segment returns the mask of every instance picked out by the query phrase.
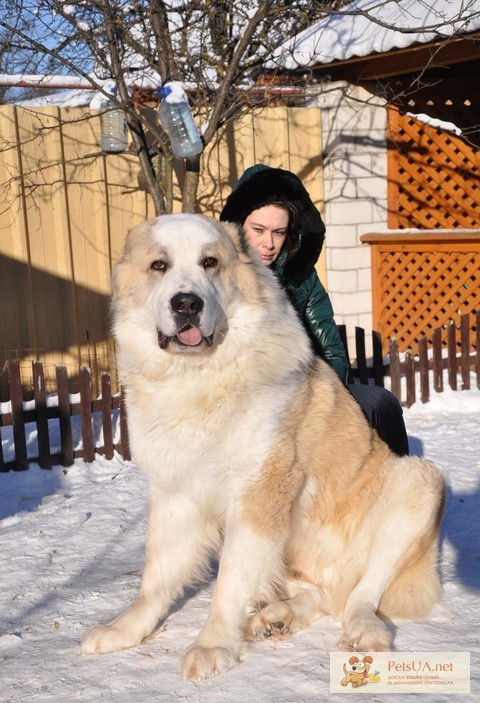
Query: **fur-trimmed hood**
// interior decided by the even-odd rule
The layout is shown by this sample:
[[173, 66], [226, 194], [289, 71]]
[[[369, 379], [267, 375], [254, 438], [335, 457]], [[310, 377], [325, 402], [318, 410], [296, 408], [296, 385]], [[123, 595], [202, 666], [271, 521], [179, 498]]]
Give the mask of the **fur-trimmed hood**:
[[242, 224], [252, 211], [273, 202], [286, 201], [292, 203], [298, 211], [299, 225], [293, 250], [287, 255], [284, 251], [273, 267], [284, 281], [295, 286], [299, 286], [312, 271], [321, 251], [325, 235], [325, 227], [319, 212], [299, 178], [291, 172], [280, 168], [273, 168], [259, 164], [247, 169], [228, 198], [220, 216], [220, 221], [229, 221]]

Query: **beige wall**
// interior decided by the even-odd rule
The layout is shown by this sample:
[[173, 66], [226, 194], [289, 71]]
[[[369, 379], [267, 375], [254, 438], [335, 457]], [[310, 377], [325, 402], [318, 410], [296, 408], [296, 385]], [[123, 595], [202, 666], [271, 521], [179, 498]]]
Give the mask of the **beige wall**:
[[[35, 110], [0, 106], [0, 360], [16, 355], [26, 363], [31, 358], [38, 358], [52, 364], [63, 361], [75, 372], [79, 364], [97, 364], [99, 369], [112, 367], [112, 350], [108, 338], [108, 315], [111, 267], [120, 254], [125, 234], [130, 227], [154, 214], [150, 199], [138, 185], [138, 161], [132, 154], [104, 155], [99, 152], [99, 115], [80, 109], [39, 108]], [[322, 144], [320, 109], [275, 107], [249, 114], [244, 119], [227, 124], [203, 155], [198, 211], [217, 216], [230, 191], [245, 168], [259, 162], [292, 170], [301, 177], [319, 208], [323, 200], [321, 164]], [[175, 210], [180, 210], [180, 192], [177, 185]], [[325, 267], [323, 259], [319, 266], [322, 277]]]

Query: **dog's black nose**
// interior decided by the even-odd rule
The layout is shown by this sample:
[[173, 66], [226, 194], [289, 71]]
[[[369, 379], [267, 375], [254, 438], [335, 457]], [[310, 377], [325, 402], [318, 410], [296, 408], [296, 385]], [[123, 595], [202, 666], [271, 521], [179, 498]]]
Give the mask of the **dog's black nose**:
[[174, 312], [187, 316], [195, 315], [201, 312], [204, 306], [204, 303], [202, 299], [193, 293], [179, 293], [171, 298], [171, 306]]

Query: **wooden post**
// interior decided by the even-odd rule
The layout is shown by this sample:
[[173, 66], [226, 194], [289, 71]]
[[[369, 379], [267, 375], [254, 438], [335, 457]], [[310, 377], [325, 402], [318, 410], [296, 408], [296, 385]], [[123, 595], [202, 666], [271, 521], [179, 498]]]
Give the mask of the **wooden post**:
[[363, 329], [359, 327], [355, 327], [356, 356], [357, 362], [357, 366], [360, 383], [364, 384], [368, 384], [368, 371], [366, 362], [365, 339], [365, 333]]
[[114, 455], [112, 429], [112, 407], [111, 384], [110, 375], [104, 371], [101, 375], [101, 394], [102, 419], [105, 459], [112, 459]]
[[414, 361], [412, 352], [408, 350], [405, 355], [405, 364], [406, 386], [406, 393], [407, 397], [406, 402], [407, 408], [414, 404], [416, 400], [415, 381], [415, 374]]
[[80, 401], [81, 423], [81, 427], [83, 446], [83, 457], [86, 462], [91, 463], [95, 461], [95, 448], [92, 423], [92, 404], [91, 381], [91, 373], [89, 368], [81, 367], [79, 374]]
[[457, 362], [456, 339], [456, 327], [454, 322], [451, 320], [447, 328], [447, 339], [448, 361], [448, 377], [449, 385], [452, 390], [457, 390]]
[[373, 367], [375, 385], [382, 387], [384, 387], [383, 349], [383, 345], [380, 332], [372, 330]]
[[435, 391], [439, 392], [443, 392], [443, 377], [442, 354], [442, 350], [441, 329], [439, 328], [434, 329], [432, 334], [433, 372], [433, 383]]
[[419, 341], [419, 362], [420, 384], [420, 392], [421, 402], [425, 403], [429, 401], [429, 373], [428, 350], [428, 344], [427, 339], [424, 335]]
[[128, 430], [126, 409], [125, 400], [124, 390], [122, 389], [121, 395], [120, 410], [120, 417], [119, 419], [120, 423], [121, 445], [121, 451], [123, 459], [127, 460], [127, 461], [131, 460], [131, 456], [129, 444]]
[[42, 469], [46, 469], [51, 468], [50, 447], [49, 431], [46, 401], [45, 382], [43, 364], [38, 361], [32, 361], [32, 370], [37, 431], [39, 464]]
[[461, 363], [462, 385], [462, 390], [469, 390], [471, 386], [470, 381], [470, 316], [468, 313], [461, 316]]
[[74, 463], [74, 456], [69, 394], [68, 378], [66, 366], [62, 365], [57, 365], [56, 370], [56, 375], [58, 403], [62, 462], [63, 466], [68, 467]]
[[13, 434], [15, 449], [15, 465], [14, 470], [20, 471], [28, 469], [28, 460], [23, 413], [23, 396], [21, 379], [19, 361], [15, 359], [7, 361], [9, 391], [12, 411]]
[[395, 337], [391, 337], [389, 341], [390, 353], [390, 367], [391, 387], [391, 391], [401, 404], [401, 369], [397, 342]]

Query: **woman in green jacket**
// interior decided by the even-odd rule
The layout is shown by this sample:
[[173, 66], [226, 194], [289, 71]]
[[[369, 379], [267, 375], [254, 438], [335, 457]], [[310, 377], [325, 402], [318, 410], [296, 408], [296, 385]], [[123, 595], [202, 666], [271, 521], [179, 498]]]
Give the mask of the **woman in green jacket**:
[[[348, 365], [346, 354], [333, 317], [333, 309], [328, 295], [318, 277], [314, 267], [322, 248], [325, 235], [325, 227], [318, 211], [301, 181], [292, 172], [259, 164], [247, 169], [228, 198], [220, 216], [221, 220], [235, 222], [242, 225], [250, 246], [255, 249], [264, 263], [272, 268], [299, 314], [316, 353], [332, 366], [345, 384], [347, 379]], [[352, 384], [347, 386], [382, 439], [399, 455], [408, 454], [408, 441], [401, 406], [393, 394], [378, 386]]]

